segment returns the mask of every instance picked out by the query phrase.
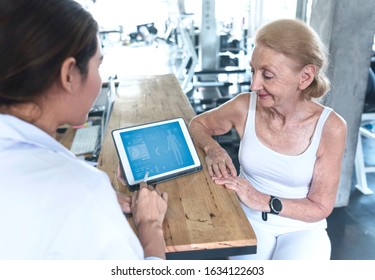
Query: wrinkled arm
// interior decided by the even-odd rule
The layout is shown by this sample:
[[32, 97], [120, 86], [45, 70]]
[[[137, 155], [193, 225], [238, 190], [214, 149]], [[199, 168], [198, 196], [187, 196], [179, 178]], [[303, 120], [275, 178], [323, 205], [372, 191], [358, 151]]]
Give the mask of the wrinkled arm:
[[208, 111], [193, 118], [189, 125], [190, 132], [196, 144], [203, 149], [206, 155], [206, 162], [210, 176], [213, 177], [222, 177], [226, 178], [230, 176], [236, 176], [237, 172], [233, 163], [227, 152], [220, 146], [218, 142], [213, 139], [213, 136], [222, 135], [228, 132], [233, 128], [235, 128], [240, 136], [242, 136], [247, 114], [248, 102], [248, 95], [243, 94], [236, 97], [217, 108]]

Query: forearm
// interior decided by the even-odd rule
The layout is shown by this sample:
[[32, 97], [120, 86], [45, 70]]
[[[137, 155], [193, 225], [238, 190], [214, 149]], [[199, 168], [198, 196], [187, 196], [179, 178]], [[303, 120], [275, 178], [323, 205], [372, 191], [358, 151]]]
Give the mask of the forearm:
[[165, 252], [165, 244], [162, 227], [156, 223], [148, 224], [141, 223], [138, 227], [138, 236], [144, 250], [145, 257], [151, 257], [149, 256], [157, 257], [162, 259], [166, 259]]
[[[282, 204], [282, 210], [279, 214], [280, 216], [302, 221], [310, 223], [319, 221], [326, 218], [332, 211], [333, 207], [327, 206], [323, 206], [323, 204], [316, 203], [308, 198], [298, 199], [287, 199], [279, 198]], [[269, 204], [271, 199], [270, 195], [262, 193], [253, 193], [251, 200], [251, 208], [263, 212], [270, 213], [271, 209]]]
[[193, 139], [196, 144], [205, 151], [206, 155], [210, 149], [220, 147], [220, 145], [213, 138], [213, 132], [211, 131], [198, 121], [192, 120], [189, 126], [189, 129]]
[[302, 199], [281, 199], [283, 205], [283, 209], [280, 214], [280, 216], [287, 217], [292, 219], [299, 220], [310, 223], [317, 222], [324, 219], [328, 217], [328, 215], [333, 211], [333, 206], [324, 206], [315, 202], [314, 202], [307, 198]]
[[229, 176], [237, 176], [237, 171], [230, 157], [227, 152], [217, 141], [212, 138], [213, 135], [219, 135], [223, 131], [213, 129], [209, 129], [206, 125], [198, 120], [193, 119], [190, 124], [189, 128], [192, 136], [195, 142], [199, 147], [203, 149], [206, 155], [205, 159], [210, 176], [222, 177], [226, 178]]
[[[282, 210], [279, 215], [280, 216], [309, 223], [317, 222], [321, 220], [326, 218], [331, 212], [333, 208], [325, 207], [313, 202], [306, 198], [304, 199], [287, 199], [279, 198], [282, 204]], [[265, 194], [261, 194], [257, 195], [253, 195], [250, 203], [244, 203], [249, 204], [248, 207], [258, 211], [268, 213], [270, 216], [271, 209], [269, 205], [270, 200], [272, 196]]]
[[284, 199], [283, 210], [280, 214], [283, 216], [307, 222], [316, 222], [326, 218], [330, 215], [334, 207], [336, 199], [340, 175], [340, 170], [339, 168], [328, 171], [325, 176], [317, 174], [323, 174], [322, 167], [316, 164], [314, 178], [309, 191], [305, 198], [297, 199]]
[[[307, 198], [293, 199], [289, 199], [278, 197], [282, 204], [282, 209], [278, 216], [280, 216], [311, 223], [319, 221], [326, 218], [331, 212], [334, 206], [335, 198], [333, 191], [331, 195], [327, 193], [323, 196], [310, 194]], [[214, 178], [214, 182], [217, 184], [224, 185], [226, 188], [234, 190], [241, 201], [248, 207], [256, 211], [270, 213], [271, 209], [269, 204], [271, 199], [270, 194], [260, 192], [253, 187], [246, 178], [238, 177], [233, 177], [231, 178]], [[273, 213], [268, 215], [274, 215]]]

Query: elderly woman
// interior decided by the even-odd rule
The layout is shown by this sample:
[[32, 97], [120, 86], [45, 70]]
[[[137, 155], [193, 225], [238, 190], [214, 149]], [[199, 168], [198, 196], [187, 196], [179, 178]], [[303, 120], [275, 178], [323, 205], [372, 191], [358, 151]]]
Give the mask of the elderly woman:
[[[215, 183], [235, 191], [242, 203], [243, 208], [256, 233], [258, 244], [257, 254], [234, 257], [240, 259], [329, 259], [331, 250], [330, 241], [326, 231], [326, 218], [333, 209], [340, 177], [341, 163], [345, 147], [346, 131], [346, 122], [331, 109], [313, 100], [322, 96], [329, 90], [329, 82], [325, 74], [327, 66], [327, 57], [325, 49], [316, 33], [304, 23], [298, 20], [282, 19], [270, 23], [262, 27], [257, 33], [251, 61], [252, 77], [251, 92], [240, 94], [223, 105], [196, 117], [190, 122], [190, 131], [195, 141], [206, 152], [206, 162], [211, 176]], [[240, 168], [239, 175], [226, 151], [211, 136], [226, 134], [232, 127], [236, 129], [241, 139], [239, 154]]]

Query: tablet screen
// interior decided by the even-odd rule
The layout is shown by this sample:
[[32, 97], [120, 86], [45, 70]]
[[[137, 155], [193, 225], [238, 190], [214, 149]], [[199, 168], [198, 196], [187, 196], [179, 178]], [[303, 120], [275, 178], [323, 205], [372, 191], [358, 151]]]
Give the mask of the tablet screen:
[[184, 174], [190, 173], [201, 169], [201, 165], [197, 154], [186, 126], [182, 118], [151, 123], [133, 127], [114, 130], [112, 133], [120, 159], [123, 169], [123, 171], [129, 185], [139, 184], [144, 178], [147, 171], [148, 173], [149, 182], [158, 182]]

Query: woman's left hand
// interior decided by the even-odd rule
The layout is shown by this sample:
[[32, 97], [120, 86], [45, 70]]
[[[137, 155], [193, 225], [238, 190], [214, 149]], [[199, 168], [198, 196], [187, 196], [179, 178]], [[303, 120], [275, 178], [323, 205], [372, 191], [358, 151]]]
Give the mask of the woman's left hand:
[[123, 212], [126, 213], [130, 213], [131, 211], [131, 204], [132, 200], [131, 196], [129, 196], [125, 194], [118, 192], [116, 192], [117, 198], [119, 203], [121, 207]]

